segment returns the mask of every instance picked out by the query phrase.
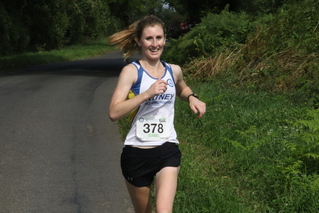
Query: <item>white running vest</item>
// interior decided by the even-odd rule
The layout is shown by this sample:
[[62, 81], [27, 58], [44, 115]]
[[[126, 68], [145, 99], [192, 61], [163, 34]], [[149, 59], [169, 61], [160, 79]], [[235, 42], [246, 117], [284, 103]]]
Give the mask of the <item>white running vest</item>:
[[[162, 62], [165, 67], [165, 72], [161, 79], [165, 80], [167, 83], [167, 90], [164, 94], [160, 94], [142, 103], [138, 108], [131, 112], [131, 128], [125, 139], [124, 145], [148, 146], [161, 145], [166, 142], [178, 143], [177, 136], [174, 126], [174, 107], [176, 95], [175, 82], [171, 67], [168, 63]], [[158, 79], [150, 76], [137, 61], [131, 62], [137, 68], [138, 76], [136, 83], [131, 88], [128, 98], [131, 98], [144, 92]]]

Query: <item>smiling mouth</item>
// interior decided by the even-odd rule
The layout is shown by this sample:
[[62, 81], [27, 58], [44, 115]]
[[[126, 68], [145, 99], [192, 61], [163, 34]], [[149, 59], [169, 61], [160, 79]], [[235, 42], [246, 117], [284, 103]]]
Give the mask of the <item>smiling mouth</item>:
[[161, 49], [158, 47], [154, 48], [150, 48], [149, 50], [152, 52], [157, 52]]

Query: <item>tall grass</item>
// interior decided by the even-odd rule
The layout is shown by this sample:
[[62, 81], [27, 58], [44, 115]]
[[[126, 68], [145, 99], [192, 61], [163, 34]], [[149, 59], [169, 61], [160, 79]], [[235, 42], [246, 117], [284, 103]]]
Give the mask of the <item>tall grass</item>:
[[[227, 83], [241, 87], [277, 92], [289, 92], [295, 96], [295, 98], [306, 103], [310, 106], [319, 107], [318, 83], [319, 51], [318, 45], [319, 41], [319, 13], [317, 12], [319, 8], [319, 2], [312, 0], [306, 0], [291, 4], [286, 4], [274, 14], [259, 17], [253, 21], [254, 30], [250, 31], [246, 34], [246, 41], [229, 46], [228, 42], [231, 38], [225, 38], [225, 42], [210, 54], [200, 57], [193, 60], [185, 66], [186, 73], [193, 78], [207, 81], [213, 78], [227, 79]], [[210, 32], [203, 31], [200, 35], [205, 35]], [[242, 16], [238, 15], [240, 21]]]
[[317, 135], [318, 130], [309, 128], [309, 126], [317, 126], [319, 111], [312, 111], [309, 115], [304, 107], [293, 104], [287, 97], [279, 95], [271, 95], [264, 92], [253, 92], [245, 90], [233, 90], [216, 83], [200, 83], [193, 89], [200, 94], [202, 98], [207, 104], [207, 111], [203, 119], [197, 120], [188, 108], [188, 104], [178, 101], [176, 108], [176, 118], [175, 122], [181, 144], [183, 155], [178, 191], [176, 199], [175, 212], [290, 212], [317, 212], [319, 208], [319, 197], [318, 172], [319, 165], [318, 156], [319, 142], [310, 136]]

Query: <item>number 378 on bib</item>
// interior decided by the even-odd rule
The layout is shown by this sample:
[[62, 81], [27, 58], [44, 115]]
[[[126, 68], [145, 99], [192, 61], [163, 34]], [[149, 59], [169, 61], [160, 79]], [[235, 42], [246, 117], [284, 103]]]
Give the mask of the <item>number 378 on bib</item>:
[[141, 140], [146, 141], [167, 140], [169, 137], [168, 125], [168, 121], [166, 117], [156, 116], [153, 117], [150, 116], [146, 117], [140, 117], [137, 119], [136, 128], [137, 137]]

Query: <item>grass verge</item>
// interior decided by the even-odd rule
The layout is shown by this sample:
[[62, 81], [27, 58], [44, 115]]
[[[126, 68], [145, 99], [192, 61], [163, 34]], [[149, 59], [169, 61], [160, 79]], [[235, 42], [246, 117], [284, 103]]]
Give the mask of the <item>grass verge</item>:
[[181, 149], [184, 154], [179, 183], [179, 188], [176, 201], [175, 212], [248, 212], [315, 212], [319, 210], [319, 193], [318, 176], [319, 160], [318, 152], [319, 144], [317, 139], [318, 115], [318, 110], [310, 110], [289, 100], [289, 96], [272, 94], [264, 92], [234, 89], [222, 85], [217, 82], [195, 83], [192, 87], [207, 104], [207, 111], [202, 120], [195, 119], [193, 114], [189, 109], [188, 104], [177, 101], [175, 122], [181, 145]]
[[84, 44], [75, 45], [59, 50], [46, 51], [34, 52], [30, 52], [22, 54], [7, 56], [0, 58], [0, 72], [14, 70], [29, 67], [35, 65], [57, 62], [65, 62], [70, 61], [77, 60], [89, 57], [93, 57], [106, 54], [111, 52], [115, 50], [115, 47], [108, 45], [108, 38], [103, 38], [96, 41], [88, 42]]

